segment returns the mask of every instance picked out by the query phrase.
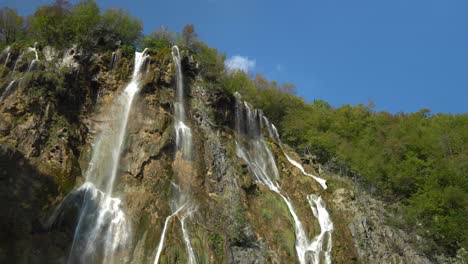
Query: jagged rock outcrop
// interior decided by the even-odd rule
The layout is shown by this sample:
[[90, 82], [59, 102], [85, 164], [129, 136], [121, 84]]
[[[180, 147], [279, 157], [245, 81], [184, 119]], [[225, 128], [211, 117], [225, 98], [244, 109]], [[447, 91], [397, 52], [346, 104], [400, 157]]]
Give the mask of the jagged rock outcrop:
[[[247, 165], [236, 154], [235, 131], [235, 98], [220, 87], [208, 88], [204, 86], [203, 76], [197, 75], [197, 63], [185, 50], [183, 63], [188, 91], [187, 122], [193, 132], [194, 160], [189, 164], [175, 162], [173, 117], [174, 99], [174, 67], [168, 50], [148, 51], [150, 58], [147, 63], [141, 89], [130, 114], [124, 150], [121, 155], [116, 193], [121, 198], [126, 217], [132, 221], [132, 245], [119, 251], [119, 263], [153, 263], [165, 219], [171, 214], [169, 199], [175, 173], [187, 172], [194, 176], [184, 184], [190, 185], [194, 209], [186, 224], [198, 263], [297, 263], [293, 220], [283, 199], [253, 179]], [[83, 183], [85, 172], [88, 168], [94, 140], [107, 121], [113, 119], [112, 106], [128, 81], [132, 68], [132, 59], [121, 52], [99, 54], [89, 54], [75, 47], [62, 52], [46, 46], [42, 51], [44, 58], [43, 67], [29, 73], [21, 67], [19, 86], [0, 104], [0, 178], [2, 189], [0, 203], [2, 209], [0, 240], [0, 262], [31, 263], [65, 263], [71, 246], [83, 195], [75, 190]], [[334, 263], [428, 263], [432, 261], [417, 252], [408, 242], [408, 235], [386, 224], [383, 204], [365, 195], [354, 194], [349, 186], [337, 184], [341, 181], [332, 177], [329, 189], [323, 190], [320, 185], [288, 162], [280, 145], [270, 138], [267, 143], [271, 149], [280, 174], [279, 184], [294, 205], [307, 235], [312, 238], [321, 230], [306, 198], [311, 193], [322, 196], [327, 202], [334, 225], [332, 254]], [[166, 241], [159, 263], [188, 263], [179, 221], [175, 218], [168, 223]], [[285, 146], [287, 154], [299, 161], [298, 155]], [[313, 166], [306, 166], [306, 171], [314, 171]], [[8, 72], [2, 78], [9, 78], [8, 69], [0, 69]], [[188, 172], [179, 167], [191, 168]], [[63, 59], [58, 54], [67, 54]]]

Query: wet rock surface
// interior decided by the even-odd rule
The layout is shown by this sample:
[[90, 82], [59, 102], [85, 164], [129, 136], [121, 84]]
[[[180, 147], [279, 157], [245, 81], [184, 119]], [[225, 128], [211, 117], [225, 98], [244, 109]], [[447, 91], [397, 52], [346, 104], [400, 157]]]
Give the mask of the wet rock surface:
[[[187, 90], [187, 124], [193, 131], [194, 160], [187, 164], [175, 162], [174, 104], [174, 66], [168, 53], [148, 52], [151, 54], [141, 89], [132, 107], [118, 173], [118, 183], [114, 194], [121, 198], [126, 216], [130, 219], [132, 228], [132, 245], [122, 251], [121, 263], [153, 263], [165, 219], [171, 214], [169, 199], [175, 177], [185, 177], [180, 172], [193, 173], [193, 179], [185, 183], [191, 187], [194, 207], [193, 214], [184, 222], [190, 234], [198, 263], [293, 263], [297, 261], [293, 220], [283, 200], [253, 179], [246, 164], [236, 156], [235, 133], [235, 98], [220, 88], [206, 87], [197, 72], [196, 62], [193, 58], [185, 56], [182, 62]], [[127, 82], [132, 70], [132, 60], [116, 50], [117, 57], [107, 54], [87, 55], [76, 47], [63, 51], [44, 47], [45, 68], [30, 74], [28, 82], [19, 85], [6, 100], [0, 102], [0, 180], [1, 184], [0, 249], [0, 263], [66, 263], [76, 225], [82, 194], [76, 190], [83, 183], [93, 147], [94, 140], [107, 122], [113, 118], [111, 107]], [[267, 140], [280, 173], [279, 184], [294, 205], [308, 235], [313, 238], [321, 230], [305, 197], [312, 193], [323, 197], [329, 208], [334, 225], [332, 254], [334, 263], [433, 263], [410, 245], [408, 234], [385, 223], [384, 204], [368, 196], [353, 193], [349, 187], [324, 189], [312, 179], [305, 176], [287, 161], [279, 145], [272, 140]], [[176, 216], [169, 222], [167, 236], [160, 263], [188, 263], [182, 236], [180, 219]], [[67, 73], [63, 80], [49, 72], [59, 68], [66, 68]], [[298, 161], [300, 157], [288, 149], [288, 153]], [[315, 172], [314, 167], [306, 166], [306, 171]]]

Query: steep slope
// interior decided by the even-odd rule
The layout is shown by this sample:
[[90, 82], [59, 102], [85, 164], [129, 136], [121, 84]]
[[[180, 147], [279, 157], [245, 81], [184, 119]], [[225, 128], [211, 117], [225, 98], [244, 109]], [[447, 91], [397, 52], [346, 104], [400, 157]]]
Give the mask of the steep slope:
[[[43, 60], [32, 58], [29, 63], [35, 67], [12, 72], [11, 66], [1, 68], [4, 91], [9, 91], [0, 103], [0, 142], [2, 194], [1, 241], [0, 261], [16, 263], [215, 263], [380, 263], [425, 263], [432, 262], [411, 248], [407, 235], [384, 224], [382, 204], [354, 190], [353, 184], [332, 175], [319, 175], [314, 164], [301, 164], [299, 156], [287, 146], [281, 144], [263, 114], [221, 88], [208, 88], [190, 52], [166, 49], [147, 51], [148, 58], [140, 70], [139, 88], [135, 93], [123, 131], [108, 126], [120, 118], [116, 103], [132, 81], [132, 72], [136, 68], [133, 57], [105, 54], [88, 54], [75, 48], [68, 50], [65, 57], [49, 46], [41, 50]], [[89, 222], [97, 241], [88, 239], [89, 234], [80, 229], [80, 217], [88, 217], [86, 198], [89, 193], [82, 189], [96, 168], [109, 167], [115, 161], [115, 183], [109, 192], [119, 201], [118, 205], [129, 224], [129, 243], [108, 247], [103, 234], [113, 235], [113, 214], [107, 222]], [[118, 154], [109, 161], [105, 151], [98, 160], [92, 160], [101, 135], [112, 137], [116, 132], [123, 132], [122, 140], [110, 140], [108, 146], [118, 145]], [[73, 254], [76, 235], [81, 236], [82, 247], [91, 250], [89, 259], [80, 249]], [[318, 215], [328, 213], [333, 224], [326, 225]], [[326, 183], [306, 174], [318, 175], [326, 179]], [[187, 154], [186, 140], [190, 140], [190, 154]], [[19, 83], [12, 88], [8, 86], [14, 79]], [[106, 200], [95, 194], [100, 202]]]

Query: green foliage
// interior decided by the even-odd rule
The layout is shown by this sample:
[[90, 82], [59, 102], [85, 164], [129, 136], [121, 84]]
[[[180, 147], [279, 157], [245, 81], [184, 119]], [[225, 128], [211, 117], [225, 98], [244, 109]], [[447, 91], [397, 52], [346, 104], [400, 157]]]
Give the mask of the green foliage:
[[61, 0], [57, 0], [54, 4], [41, 6], [35, 11], [34, 15], [30, 18], [28, 32], [38, 41], [57, 46], [63, 46], [71, 39], [70, 30], [67, 25], [67, 17], [71, 11], [71, 4], [67, 1]]
[[161, 27], [161, 28], [154, 32], [144, 38], [143, 39], [140, 44], [143, 48], [147, 48], [158, 51], [162, 49], [169, 48], [176, 42], [177, 37], [175, 33], [170, 31], [164, 27]]
[[[313, 154], [316, 162], [320, 162], [328, 170], [346, 176], [358, 177], [375, 194], [390, 201], [400, 201], [405, 208], [406, 227], [417, 231], [422, 235], [430, 238], [435, 242], [428, 249], [433, 252], [437, 250], [454, 254], [459, 247], [468, 247], [468, 151], [468, 115], [453, 115], [441, 114], [433, 115], [426, 109], [410, 114], [399, 113], [394, 115], [384, 112], [375, 112], [372, 105], [342, 106], [336, 109], [320, 99], [310, 104], [291, 94], [291, 89], [284, 89], [275, 82], [271, 82], [259, 75], [252, 78], [240, 70], [226, 74], [223, 78], [223, 87], [230, 92], [239, 92], [243, 98], [264, 111], [271, 121], [278, 126], [283, 141], [293, 147], [300, 153]], [[267, 219], [274, 217], [264, 208], [261, 213]]]
[[3, 7], [5, 8], [0, 9], [0, 41], [6, 43], [4, 44], [9, 44], [15, 42], [18, 38], [22, 32], [23, 22], [23, 18], [17, 14], [15, 10], [7, 7]]
[[129, 15], [127, 11], [120, 9], [108, 9], [101, 15], [101, 24], [100, 35], [104, 38], [103, 42], [111, 44], [119, 43], [122, 45], [135, 45], [137, 41], [141, 38], [142, 34], [142, 24], [138, 19], [133, 17]]
[[224, 254], [224, 240], [222, 236], [216, 233], [214, 233], [209, 235], [208, 242], [210, 247], [213, 251], [217, 257], [218, 259], [222, 259], [222, 258]]
[[129, 15], [127, 11], [120, 9], [107, 9], [101, 14], [98, 6], [94, 0], [83, 0], [74, 5], [64, 0], [57, 0], [52, 4], [39, 7], [29, 20], [27, 30], [31, 38], [40, 42], [58, 47], [63, 47], [77, 44], [87, 49], [114, 49], [118, 46], [123, 45], [135, 45], [142, 34], [142, 25], [139, 20]]
[[90, 46], [94, 39], [96, 34], [96, 30], [100, 21], [99, 12], [99, 8], [94, 0], [83, 0], [74, 6], [70, 14], [67, 19], [67, 26], [70, 30], [70, 32], [74, 37], [73, 41], [83, 46], [88, 47]]
[[224, 71], [224, 66], [225, 54], [221, 54], [214, 48], [212, 48], [201, 42], [198, 42], [196, 49], [196, 61], [199, 63], [200, 73], [206, 81], [214, 83], [219, 83], [223, 75]]
[[[170, 60], [171, 45], [178, 43], [184, 58], [185, 75], [190, 79], [198, 74], [208, 86], [230, 93], [239, 92], [243, 98], [262, 110], [278, 128], [284, 142], [295, 148], [300, 153], [304, 153], [323, 164], [325, 169], [342, 175], [356, 177], [369, 187], [371, 192], [391, 201], [397, 201], [403, 204], [407, 226], [432, 239], [434, 243], [430, 250], [437, 249], [452, 253], [461, 247], [468, 248], [468, 115], [431, 114], [427, 108], [413, 114], [375, 112], [372, 105], [343, 106], [336, 108], [319, 99], [310, 104], [295, 95], [295, 86], [287, 83], [281, 85], [260, 75], [250, 76], [241, 71], [226, 72], [224, 65], [225, 54], [199, 41], [193, 25], [186, 25], [181, 35], [162, 28], [142, 38], [142, 23], [122, 9], [108, 9], [101, 13], [95, 0], [83, 0], [73, 5], [65, 0], [57, 0], [51, 4], [40, 6], [27, 21], [11, 9], [6, 7], [0, 10], [0, 48], [10, 44], [15, 55], [36, 41], [61, 48], [77, 44], [87, 51], [120, 49], [123, 55], [122, 61], [128, 61], [135, 51], [137, 43], [143, 48], [149, 48], [154, 63], [165, 64]], [[31, 98], [49, 100], [70, 112], [77, 111], [85, 95], [82, 89], [87, 84], [65, 68], [61, 72], [42, 70], [25, 74], [20, 84]], [[232, 235], [225, 238], [235, 243], [242, 242], [242, 225], [230, 225]], [[232, 219], [234, 223], [243, 223], [244, 214], [240, 208], [233, 208]], [[265, 219], [275, 219], [268, 209], [275, 208], [273, 203], [260, 212]], [[214, 248], [224, 243], [221, 238], [215, 237], [211, 239]], [[11, 71], [6, 67], [0, 66], [0, 75], [4, 77]], [[199, 67], [191, 67], [189, 56], [197, 63]], [[127, 72], [122, 72], [120, 76], [128, 76]]]

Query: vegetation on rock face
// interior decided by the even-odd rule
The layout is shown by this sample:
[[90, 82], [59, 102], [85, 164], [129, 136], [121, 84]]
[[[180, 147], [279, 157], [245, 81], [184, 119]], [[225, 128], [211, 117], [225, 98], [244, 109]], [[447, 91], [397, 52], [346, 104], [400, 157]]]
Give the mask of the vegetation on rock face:
[[[10, 8], [0, 9], [0, 41], [2, 46], [30, 44], [37, 41], [41, 44], [64, 48], [76, 44], [88, 52], [121, 49], [123, 53], [129, 55], [136, 47], [149, 49], [149, 53], [157, 53], [151, 58], [158, 61], [168, 61], [171, 45], [178, 44], [184, 57], [184, 65], [189, 64], [189, 57], [199, 64], [197, 70], [208, 86], [230, 93], [239, 92], [243, 98], [262, 110], [278, 128], [284, 142], [304, 154], [308, 161], [322, 164], [326, 170], [357, 179], [372, 193], [392, 202], [398, 202], [403, 205], [404, 219], [403, 228], [415, 230], [425, 237], [431, 238], [435, 243], [429, 246], [430, 250], [436, 249], [454, 254], [460, 247], [468, 248], [468, 115], [432, 114], [426, 109], [412, 114], [376, 112], [371, 105], [343, 106], [335, 108], [320, 99], [309, 103], [294, 95], [295, 86], [287, 83], [281, 85], [258, 74], [253, 77], [241, 71], [227, 72], [224, 67], [225, 55], [197, 39], [194, 25], [185, 26], [181, 35], [162, 28], [147, 36], [143, 36], [141, 22], [123, 10], [111, 9], [101, 12], [94, 0], [86, 0], [73, 5], [64, 0], [58, 0], [51, 4], [39, 7], [31, 17], [23, 18]], [[49, 72], [45, 70], [25, 75], [24, 81], [28, 83], [30, 95], [56, 101], [56, 105], [74, 106], [77, 113], [82, 98], [72, 97], [80, 94], [80, 79], [70, 72]], [[215, 254], [221, 254], [221, 244], [225, 243], [220, 235], [213, 235], [208, 239]], [[271, 211], [259, 211], [265, 219], [272, 218]], [[163, 79], [165, 68], [156, 74]], [[4, 67], [0, 66], [0, 73], [4, 74]]]

